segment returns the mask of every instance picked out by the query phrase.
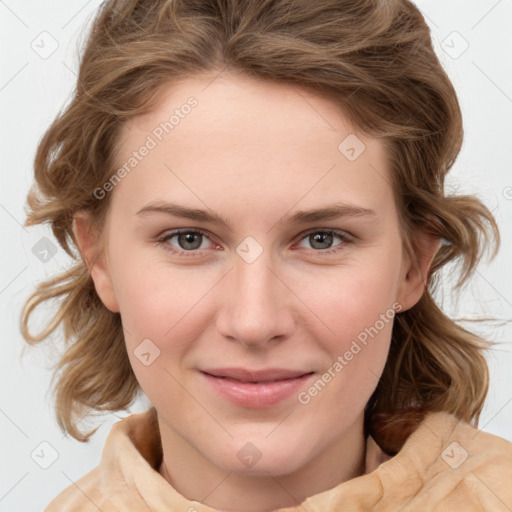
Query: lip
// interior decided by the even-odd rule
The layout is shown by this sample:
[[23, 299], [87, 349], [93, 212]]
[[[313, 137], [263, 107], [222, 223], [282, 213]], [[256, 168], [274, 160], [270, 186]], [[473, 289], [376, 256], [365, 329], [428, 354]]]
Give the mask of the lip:
[[312, 372], [310, 371], [285, 369], [281, 368], [272, 368], [261, 370], [254, 370], [238, 367], [232, 367], [230, 368], [226, 368], [204, 369], [203, 372], [216, 377], [223, 377], [242, 382], [266, 382], [293, 379]]
[[[200, 372], [210, 386], [223, 397], [236, 405], [249, 408], [263, 408], [275, 405], [296, 394], [315, 373], [310, 373], [271, 370], [256, 372], [238, 371], [241, 369], [229, 369], [231, 375], [237, 375], [247, 380], [243, 381], [228, 376], [215, 376], [204, 371]], [[248, 378], [257, 378], [257, 382], [250, 382]], [[293, 375], [288, 378], [283, 378], [283, 375]], [[280, 378], [275, 380], [277, 374]]]

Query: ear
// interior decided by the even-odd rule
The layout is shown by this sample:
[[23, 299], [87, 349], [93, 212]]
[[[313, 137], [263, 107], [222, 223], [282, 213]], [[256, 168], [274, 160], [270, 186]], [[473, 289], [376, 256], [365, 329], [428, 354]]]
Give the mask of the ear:
[[74, 216], [73, 225], [73, 230], [78, 248], [93, 280], [96, 291], [106, 308], [113, 312], [120, 312], [113, 286], [111, 275], [106, 256], [102, 240], [96, 229], [93, 229], [89, 214], [83, 212], [79, 212]]
[[427, 280], [433, 260], [441, 242], [441, 237], [423, 232], [418, 238], [412, 249], [414, 253], [412, 256], [407, 253], [404, 254], [402, 279], [400, 286], [397, 300], [402, 307], [401, 311], [404, 311], [414, 306], [421, 298], [427, 286]]

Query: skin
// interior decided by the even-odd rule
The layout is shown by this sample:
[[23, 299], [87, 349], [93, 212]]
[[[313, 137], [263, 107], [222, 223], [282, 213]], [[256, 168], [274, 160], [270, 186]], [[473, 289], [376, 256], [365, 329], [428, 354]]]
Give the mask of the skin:
[[[184, 496], [222, 510], [262, 511], [291, 506], [363, 473], [365, 452], [364, 408], [384, 368], [390, 344], [392, 320], [385, 325], [308, 404], [301, 404], [295, 395], [272, 407], [252, 409], [232, 404], [205, 383], [198, 369], [233, 366], [252, 368], [276, 367], [314, 371], [319, 379], [348, 348], [358, 335], [398, 303], [403, 311], [414, 305], [424, 292], [423, 280], [438, 243], [425, 237], [418, 268], [404, 251], [383, 143], [359, 134], [328, 100], [296, 88], [225, 73], [215, 79], [207, 74], [166, 86], [156, 109], [124, 125], [116, 157], [120, 167], [153, 131], [192, 95], [199, 102], [114, 189], [102, 239], [90, 231], [86, 214], [77, 215], [74, 232], [104, 306], [121, 314], [130, 362], [143, 391], [157, 410], [168, 482]], [[137, 216], [137, 210], [154, 201], [166, 201], [214, 212], [229, 221], [229, 227], [157, 213]], [[299, 210], [322, 208], [335, 202], [374, 210], [374, 215], [348, 216], [293, 225], [277, 222]], [[188, 249], [176, 236], [160, 244], [155, 239], [180, 228], [203, 231], [209, 236], [191, 235], [199, 249]], [[367, 146], [355, 161], [349, 161], [337, 147], [352, 132]], [[148, 337], [161, 353], [149, 366], [143, 365], [133, 352]], [[264, 251], [250, 264], [235, 249], [250, 235]], [[255, 445], [262, 457], [252, 468], [245, 466], [236, 455], [248, 441]], [[314, 234], [327, 229], [337, 230], [346, 237], [315, 241]], [[183, 253], [177, 255], [165, 249], [167, 245]]]

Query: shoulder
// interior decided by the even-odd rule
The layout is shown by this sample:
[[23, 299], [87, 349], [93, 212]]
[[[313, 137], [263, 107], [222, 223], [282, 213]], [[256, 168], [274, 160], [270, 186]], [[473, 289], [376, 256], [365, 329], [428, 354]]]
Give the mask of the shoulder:
[[503, 438], [481, 430], [447, 412], [429, 413], [407, 440], [402, 449], [396, 456], [378, 468], [382, 479], [397, 482], [397, 476], [404, 485], [409, 485], [414, 497], [408, 505], [411, 509], [442, 510], [432, 507], [433, 502], [443, 504], [443, 510], [481, 510], [490, 511], [512, 509], [512, 443]]
[[44, 510], [44, 512], [57, 512], [68, 511], [81, 512], [99, 512], [97, 511], [107, 512], [117, 510], [110, 501], [107, 496], [99, 491], [101, 487], [100, 469], [98, 466], [75, 482], [72, 483], [53, 499]]
[[49, 503], [43, 512], [60, 512], [64, 511], [83, 512], [112, 512], [127, 509], [127, 502], [132, 510], [145, 509], [145, 502], [138, 489], [137, 483], [140, 479], [145, 482], [155, 482], [158, 486], [164, 479], [154, 470], [162, 454], [159, 435], [155, 435], [156, 424], [156, 411], [152, 408], [146, 412], [131, 415], [113, 425], [106, 440], [99, 465], [66, 488]]

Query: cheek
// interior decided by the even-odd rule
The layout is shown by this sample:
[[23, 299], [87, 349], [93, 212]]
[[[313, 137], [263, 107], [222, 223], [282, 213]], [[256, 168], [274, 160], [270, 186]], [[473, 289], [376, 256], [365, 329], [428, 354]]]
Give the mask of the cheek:
[[300, 288], [298, 295], [305, 298], [304, 302], [318, 317], [317, 326], [332, 338], [345, 340], [357, 337], [359, 333], [372, 326], [385, 315], [387, 321], [384, 328], [379, 321], [378, 326], [390, 335], [390, 330], [385, 330], [392, 313], [397, 294], [398, 272], [397, 265], [380, 260], [379, 265], [367, 265], [363, 263], [341, 267], [323, 275], [322, 279], [318, 279], [318, 274], [311, 274], [303, 277], [297, 284]]
[[191, 278], [192, 274], [159, 265], [146, 264], [139, 267], [140, 271], [134, 272], [128, 270], [132, 263], [127, 257], [117, 271], [119, 302], [124, 331], [126, 347], [134, 373], [142, 389], [153, 402], [162, 403], [169, 399], [169, 390], [173, 390], [176, 402], [185, 398], [179, 393], [179, 386], [173, 377], [181, 371], [180, 366], [186, 362], [186, 356], [194, 347], [201, 335], [204, 324], [197, 314], [196, 306], [204, 307], [204, 300], [197, 304], [205, 292], [205, 279]]
[[[213, 276], [206, 270], [202, 271], [193, 266], [173, 267], [153, 248], [137, 249], [130, 252], [123, 252], [122, 248], [130, 246], [129, 242], [119, 237], [118, 244], [112, 252], [112, 274], [114, 287], [124, 326], [128, 332], [136, 333], [140, 336], [162, 340], [182, 320], [214, 283]], [[135, 339], [130, 343], [136, 343]]]
[[219, 279], [217, 273], [192, 267], [172, 268], [161, 261], [135, 261], [135, 257], [125, 256], [116, 269], [116, 290], [123, 324], [126, 347], [134, 373], [142, 389], [154, 403], [166, 403], [169, 399], [170, 389], [177, 404], [187, 397], [180, 392], [180, 387], [176, 380], [189, 365], [189, 356], [194, 354], [194, 350], [203, 335], [213, 309], [212, 300], [213, 294], [208, 293]]
[[[311, 400], [315, 407], [339, 408], [339, 404], [346, 404], [349, 410], [361, 410], [375, 388], [387, 360], [395, 312], [401, 310], [395, 299], [399, 272], [396, 255], [385, 258], [386, 251], [382, 250], [379, 259], [360, 261], [335, 269], [320, 281], [317, 274], [302, 278], [299, 296], [307, 297], [306, 304], [317, 318], [309, 324], [309, 337], [316, 340], [317, 344], [327, 356], [323, 376], [315, 389], [307, 390], [304, 399], [305, 403]], [[325, 393], [321, 392], [324, 383], [328, 391]]]
[[[319, 413], [310, 415], [314, 424], [329, 422], [334, 432], [339, 426], [340, 413], [344, 419], [362, 410], [376, 387], [387, 360], [397, 304], [394, 300], [393, 283], [383, 272], [355, 272], [353, 267], [350, 272], [340, 272], [338, 280], [331, 280], [329, 287], [320, 289], [306, 286], [316, 292], [309, 295], [308, 306], [320, 317], [310, 325], [309, 336], [326, 355], [326, 362], [319, 379], [299, 396], [299, 402], [309, 406], [304, 410], [311, 412], [310, 406]], [[325, 410], [338, 411], [325, 420]]]

